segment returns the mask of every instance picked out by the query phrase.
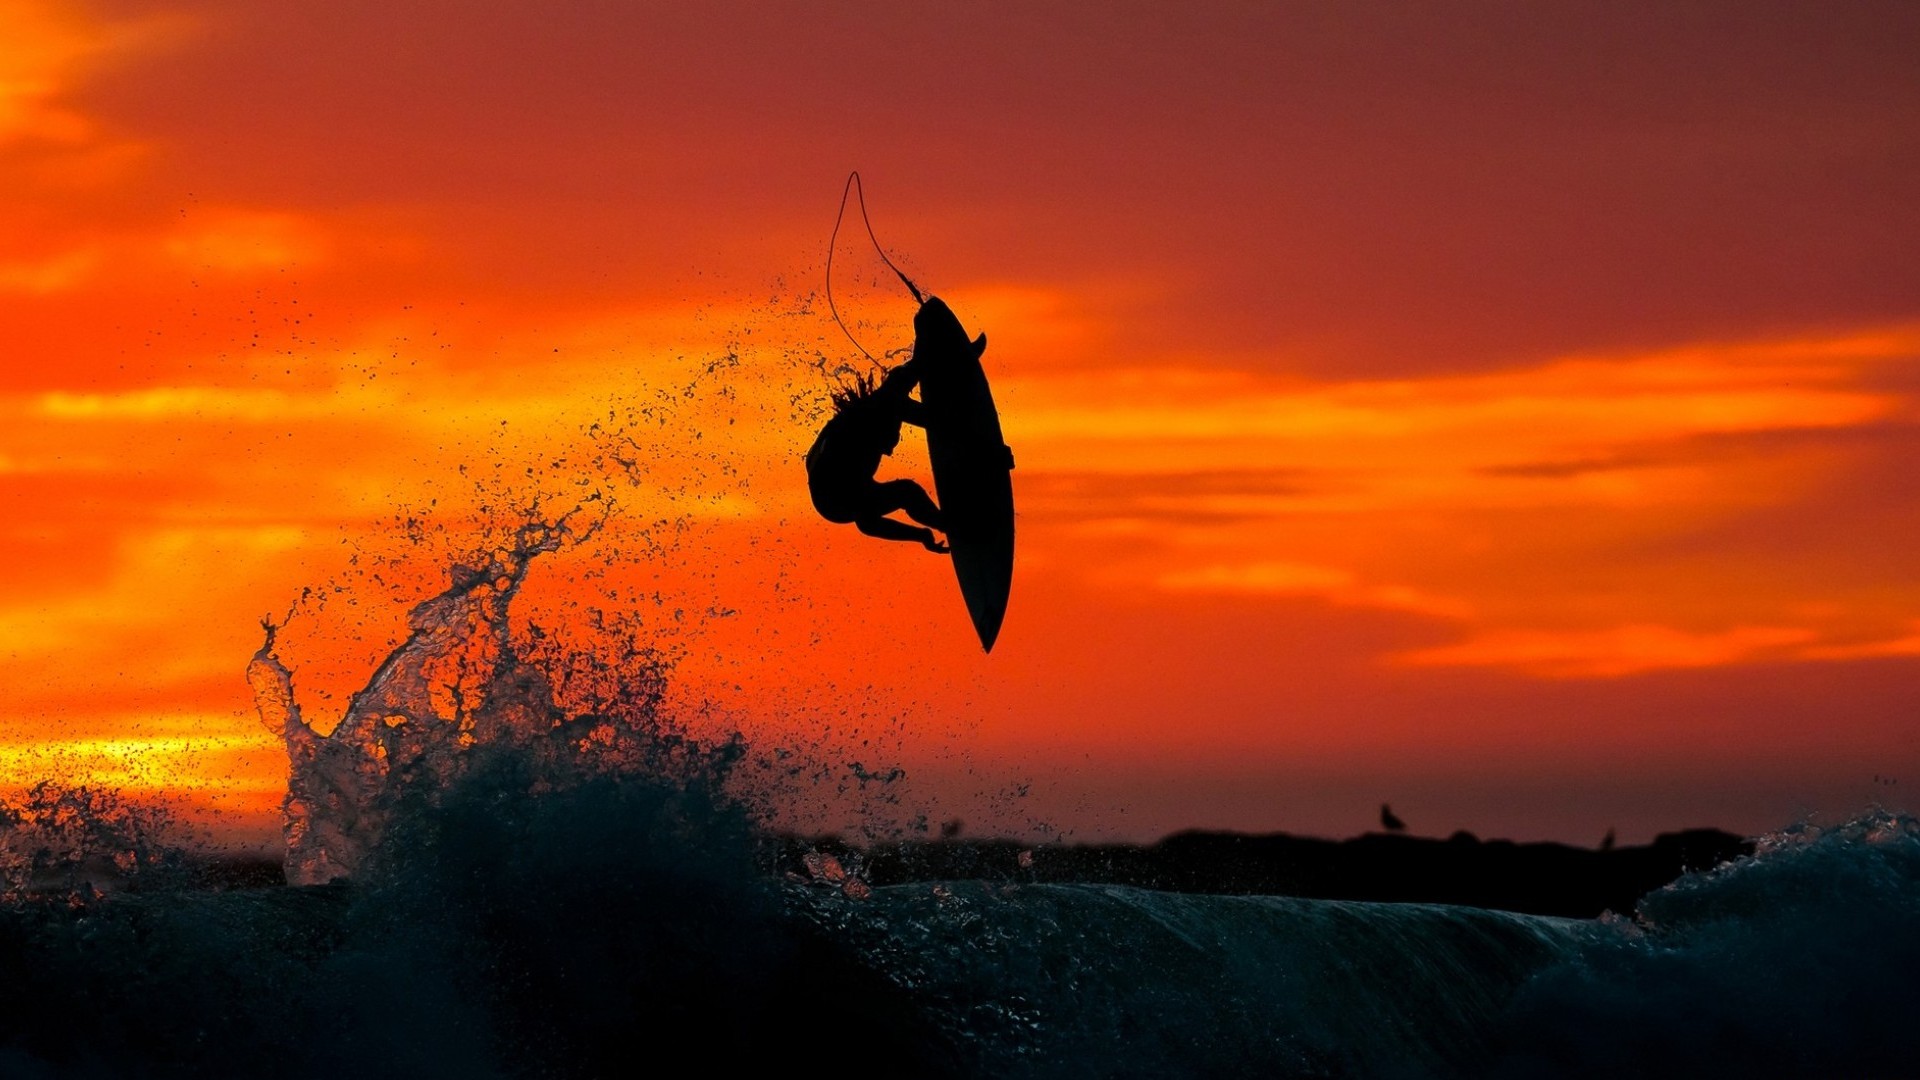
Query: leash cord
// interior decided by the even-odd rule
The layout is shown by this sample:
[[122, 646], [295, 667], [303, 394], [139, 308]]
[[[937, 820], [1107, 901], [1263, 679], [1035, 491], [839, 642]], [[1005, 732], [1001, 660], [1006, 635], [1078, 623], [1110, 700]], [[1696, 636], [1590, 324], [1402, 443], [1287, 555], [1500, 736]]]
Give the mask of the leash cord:
[[864, 190], [858, 170], [851, 172], [845, 186], [830, 239], [826, 268], [826, 295], [831, 315], [849, 340], [872, 363], [879, 363], [853, 335], [838, 312], [832, 296], [831, 278], [838, 231], [842, 223], [849, 193], [856, 195], [863, 223], [876, 252], [907, 288], [917, 303], [924, 304], [926, 298], [912, 280], [893, 263], [879, 243], [873, 231], [864, 200]]

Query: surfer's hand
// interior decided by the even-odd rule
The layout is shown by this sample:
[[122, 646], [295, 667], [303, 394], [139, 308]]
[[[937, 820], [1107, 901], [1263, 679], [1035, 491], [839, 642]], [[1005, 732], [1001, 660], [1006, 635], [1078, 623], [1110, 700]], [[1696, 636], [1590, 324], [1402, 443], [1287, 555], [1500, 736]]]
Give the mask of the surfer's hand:
[[922, 539], [922, 544], [928, 551], [938, 554], [948, 554], [950, 549], [946, 544], [940, 542], [932, 531], [928, 531]]

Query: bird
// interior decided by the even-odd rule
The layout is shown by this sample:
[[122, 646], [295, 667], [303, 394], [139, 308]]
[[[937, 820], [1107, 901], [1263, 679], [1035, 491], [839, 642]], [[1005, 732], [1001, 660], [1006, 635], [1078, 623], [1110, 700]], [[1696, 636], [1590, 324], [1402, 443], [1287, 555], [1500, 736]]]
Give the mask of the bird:
[[1391, 832], [1403, 832], [1406, 828], [1405, 823], [1392, 812], [1388, 804], [1382, 803], [1380, 810], [1380, 823], [1387, 830]]

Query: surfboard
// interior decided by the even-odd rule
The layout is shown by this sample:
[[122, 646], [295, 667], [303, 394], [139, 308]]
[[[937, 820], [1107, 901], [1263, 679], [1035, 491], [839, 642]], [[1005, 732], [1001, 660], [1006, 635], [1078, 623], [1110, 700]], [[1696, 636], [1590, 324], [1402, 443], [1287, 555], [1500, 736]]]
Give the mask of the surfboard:
[[937, 500], [944, 518], [953, 567], [971, 620], [984, 649], [990, 653], [1002, 625], [1009, 597], [1014, 557], [1014, 506], [1010, 473], [1013, 466], [981, 360], [987, 342], [984, 334], [971, 341], [952, 311], [936, 297], [929, 297], [915, 316], [915, 355]]

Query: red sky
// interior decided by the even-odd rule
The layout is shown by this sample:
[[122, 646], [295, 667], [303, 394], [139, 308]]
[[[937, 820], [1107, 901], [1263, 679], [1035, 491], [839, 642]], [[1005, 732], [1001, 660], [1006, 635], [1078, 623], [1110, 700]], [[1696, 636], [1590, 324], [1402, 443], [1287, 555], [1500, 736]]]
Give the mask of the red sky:
[[[1910, 4], [1198, 5], [569, 4], [0, 4], [0, 535], [0, 782], [57, 774], [185, 792], [250, 821], [275, 803], [283, 765], [239, 678], [262, 615], [343, 574], [348, 551], [381, 547], [395, 509], [443, 497], [453, 520], [470, 472], [552, 476], [591, 420], [678, 392], [717, 357], [734, 358], [655, 433], [652, 486], [631, 499], [633, 530], [656, 511], [696, 523], [672, 555], [613, 575], [732, 619], [683, 618], [686, 683], [755, 730], [810, 728], [854, 701], [930, 789], [958, 793], [1031, 780], [1013, 815], [1084, 835], [1151, 836], [1186, 825], [1351, 834], [1386, 800], [1419, 831], [1591, 840], [1707, 823], [1753, 832], [1878, 802], [1905, 807], [1920, 776], [1920, 268], [1910, 251], [1920, 227], [1920, 13]], [[806, 358], [854, 359], [818, 298], [834, 204], [849, 168], [866, 176], [875, 226], [897, 260], [992, 341], [986, 359], [1018, 465], [1020, 564], [1002, 643], [978, 656], [944, 564], [813, 519], [797, 467], [828, 387]], [[405, 613], [369, 601], [290, 628], [288, 657], [321, 703], [351, 690]], [[871, 349], [903, 345], [911, 312], [863, 245], [843, 243], [835, 291]], [[985, 823], [1010, 811], [952, 795], [944, 810]], [[528, 596], [588, 587], [562, 562]], [[925, 475], [912, 446], [890, 468]]]

